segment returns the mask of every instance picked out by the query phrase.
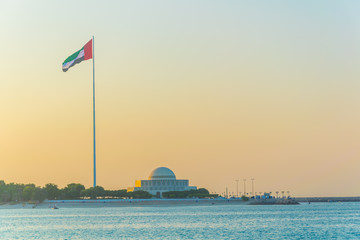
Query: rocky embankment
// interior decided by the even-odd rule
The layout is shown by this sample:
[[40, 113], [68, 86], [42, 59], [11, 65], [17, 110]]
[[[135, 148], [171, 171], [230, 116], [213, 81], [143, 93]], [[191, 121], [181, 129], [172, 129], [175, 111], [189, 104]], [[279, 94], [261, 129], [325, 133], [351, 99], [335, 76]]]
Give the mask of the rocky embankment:
[[295, 199], [299, 202], [360, 202], [360, 197], [303, 197]]
[[249, 201], [249, 205], [295, 205], [300, 203], [291, 198], [272, 198], [270, 199], [252, 199]]

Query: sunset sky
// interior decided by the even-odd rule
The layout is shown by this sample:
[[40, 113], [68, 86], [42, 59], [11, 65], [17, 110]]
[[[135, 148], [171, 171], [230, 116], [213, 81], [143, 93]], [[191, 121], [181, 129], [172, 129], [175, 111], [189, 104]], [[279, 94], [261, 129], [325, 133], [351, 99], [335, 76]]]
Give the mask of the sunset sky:
[[[45, 184], [53, 181], [61, 187], [72, 182], [79, 182], [90, 188], [92, 180], [92, 60], [82, 62], [65, 73], [61, 71], [61, 63], [70, 55], [81, 48], [94, 34], [95, 46], [97, 145], [97, 184], [109, 189], [120, 189], [133, 186], [136, 179], [146, 179], [154, 167], [165, 166], [173, 170], [178, 178], [190, 180], [190, 184], [222, 194], [228, 186], [230, 193], [236, 190], [236, 179], [255, 178], [255, 191], [289, 191], [296, 196], [360, 196], [360, 1], [279, 1], [204, 1], [9, 1], [0, 1], [0, 178], [7, 182]], [[243, 185], [240, 181], [239, 191], [243, 191]], [[248, 179], [248, 191], [252, 187]]]

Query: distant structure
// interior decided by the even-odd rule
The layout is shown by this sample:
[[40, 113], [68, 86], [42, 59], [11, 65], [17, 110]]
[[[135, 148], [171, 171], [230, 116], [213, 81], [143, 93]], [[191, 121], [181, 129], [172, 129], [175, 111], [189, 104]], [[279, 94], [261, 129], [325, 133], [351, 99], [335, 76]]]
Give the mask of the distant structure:
[[135, 187], [130, 187], [126, 190], [129, 192], [141, 190], [146, 191], [155, 196], [161, 198], [163, 192], [176, 191], [196, 190], [198, 188], [194, 186], [189, 186], [189, 180], [177, 180], [175, 175], [173, 171], [168, 168], [164, 167], [160, 167], [153, 170], [149, 176], [148, 180], [135, 180]]

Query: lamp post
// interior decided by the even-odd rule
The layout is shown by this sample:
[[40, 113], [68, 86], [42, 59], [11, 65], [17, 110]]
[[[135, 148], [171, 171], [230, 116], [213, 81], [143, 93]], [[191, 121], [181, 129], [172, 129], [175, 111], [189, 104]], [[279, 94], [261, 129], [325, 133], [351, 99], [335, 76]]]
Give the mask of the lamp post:
[[238, 188], [238, 184], [239, 180], [238, 179], [234, 181], [236, 181], [236, 187], [237, 193], [236, 197], [238, 197], [239, 193]]
[[251, 177], [252, 185], [252, 196], [254, 196], [254, 180], [256, 179], [252, 178]]
[[244, 194], [246, 197], [246, 179], [243, 179], [244, 183]]

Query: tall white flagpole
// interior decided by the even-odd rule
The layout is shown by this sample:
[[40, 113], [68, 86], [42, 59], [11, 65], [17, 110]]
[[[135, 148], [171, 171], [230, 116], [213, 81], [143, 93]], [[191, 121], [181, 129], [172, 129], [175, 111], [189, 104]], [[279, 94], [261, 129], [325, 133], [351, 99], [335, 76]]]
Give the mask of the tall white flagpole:
[[92, 36], [92, 48], [93, 66], [93, 162], [94, 180], [93, 186], [95, 187], [96, 185], [96, 144], [95, 125], [95, 65], [94, 46], [94, 36]]

